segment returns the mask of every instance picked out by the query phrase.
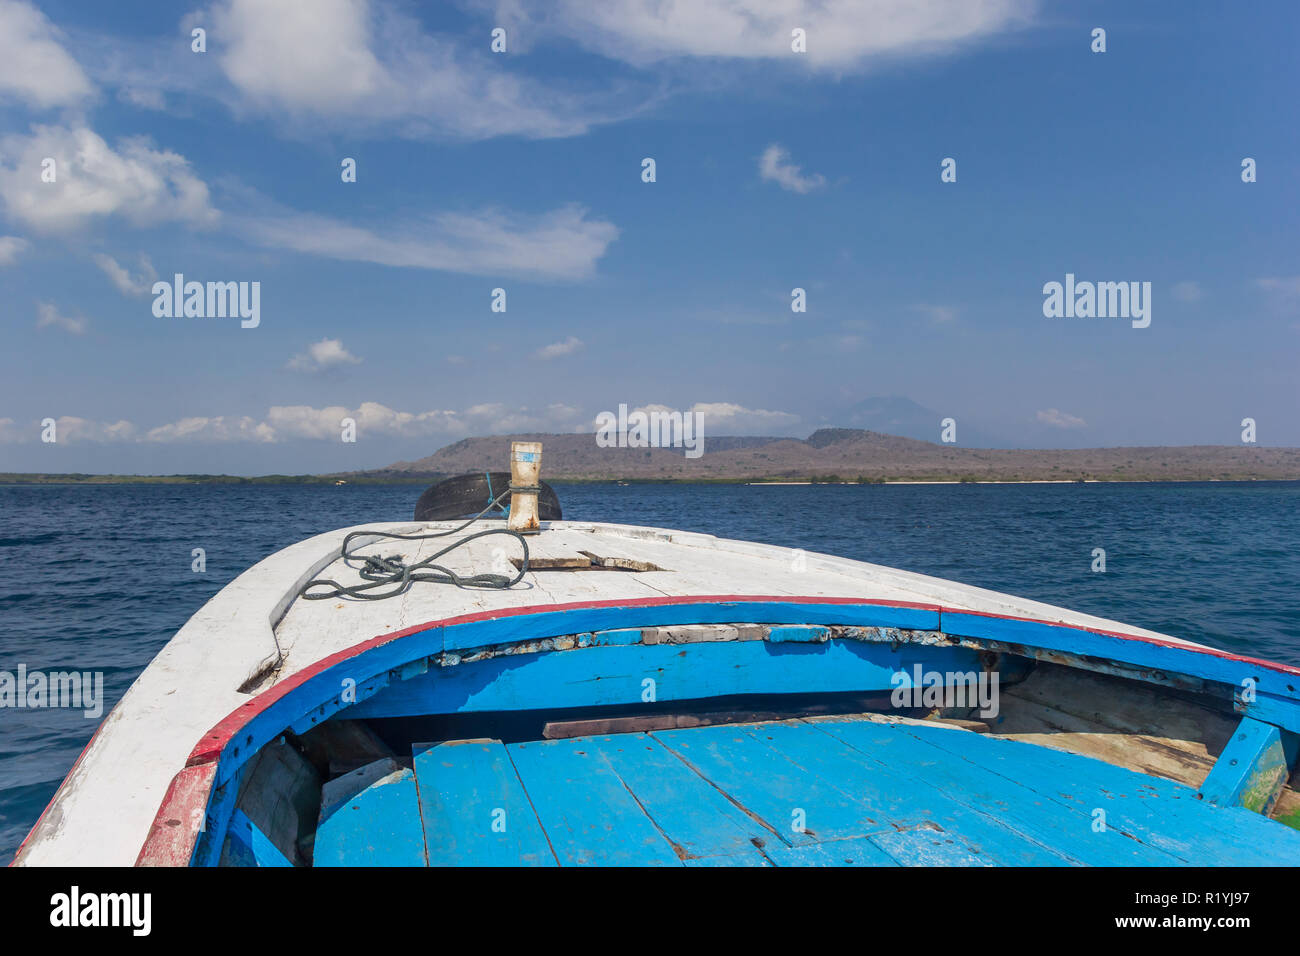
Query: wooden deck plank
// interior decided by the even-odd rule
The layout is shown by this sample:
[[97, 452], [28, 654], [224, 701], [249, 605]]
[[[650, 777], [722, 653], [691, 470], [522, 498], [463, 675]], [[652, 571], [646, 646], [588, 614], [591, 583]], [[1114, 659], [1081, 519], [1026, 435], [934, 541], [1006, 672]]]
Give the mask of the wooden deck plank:
[[937, 831], [928, 827], [922, 827], [918, 829], [873, 835], [870, 840], [901, 865], [917, 867], [988, 867], [998, 865], [998, 861], [955, 833]]
[[506, 749], [500, 741], [473, 740], [414, 746], [415, 771], [428, 860], [430, 866], [556, 866], [556, 861]]
[[324, 867], [345, 866], [426, 866], [425, 844], [414, 775], [410, 769], [404, 769], [378, 781], [338, 806], [317, 826], [312, 865]]
[[773, 864], [764, 851], [751, 846], [746, 850], [731, 854], [694, 858], [683, 860], [683, 865], [689, 867], [771, 867]]
[[769, 855], [775, 865], [782, 867], [896, 867], [901, 864], [869, 838], [861, 837], [849, 839], [807, 844], [791, 847], [773, 847]]
[[[1073, 776], [1056, 777], [1035, 760], [1039, 754], [1076, 761], [1086, 759], [1006, 741], [990, 741], [984, 735], [912, 725], [883, 725], [868, 721], [818, 720], [809, 723], [914, 781], [914, 786], [924, 784], [977, 811], [1005, 822], [1044, 846], [1052, 847], [1087, 865], [1110, 866], [1178, 865], [1177, 857], [1131, 839], [1113, 828], [1095, 833], [1089, 811], [1100, 801], [1100, 795], [1085, 806], [1063, 805], [1020, 781], [1045, 777], [1075, 787]], [[1023, 746], [1024, 752], [1002, 754], [1009, 765], [1003, 775], [981, 767], [989, 742], [1009, 752]], [[1107, 768], [1117, 773], [1127, 773], [1119, 768]], [[943, 737], [944, 745], [933, 742]]]
[[601, 754], [600, 749], [581, 738], [509, 744], [508, 751], [560, 865], [646, 866], [682, 865], [678, 854]]
[[[963, 761], [959, 765], [946, 758], [938, 762], [950, 773], [967, 777], [975, 770], [1018, 783], [1041, 799], [1071, 810], [1088, 825], [1082, 833], [1074, 826], [1061, 846], [1073, 855], [1110, 840], [1111, 835], [1125, 836], [1127, 844], [1160, 851], [1166, 864], [1170, 858], [1195, 865], [1300, 865], [1300, 834], [1243, 808], [1218, 808], [1199, 800], [1191, 788], [1083, 757], [979, 735], [959, 749], [940, 732], [909, 726], [904, 733]], [[870, 747], [870, 738], [845, 724], [844, 739]], [[1090, 826], [1098, 809], [1105, 811], [1106, 832], [1096, 834]]]
[[711, 856], [742, 854], [778, 840], [771, 831], [748, 815], [663, 745], [647, 734], [625, 734], [583, 739], [583, 749], [598, 751], [672, 846], [682, 861]]
[[[1000, 819], [978, 811], [936, 789], [918, 785], [913, 779], [867, 757], [809, 723], [783, 722], [755, 725], [747, 731], [782, 752], [786, 758], [849, 794], [882, 818], [904, 828], [935, 827], [944, 834], [959, 834], [967, 848], [1001, 865], [1042, 866], [1075, 865], [1079, 861], [1016, 830], [1014, 819]], [[969, 731], [942, 731], [965, 735]]]
[[853, 837], [892, 829], [902, 810], [897, 801], [882, 813], [787, 759], [783, 754], [751, 735], [746, 726], [721, 726], [656, 732], [651, 735], [749, 812], [764, 822], [785, 844], [794, 845]]

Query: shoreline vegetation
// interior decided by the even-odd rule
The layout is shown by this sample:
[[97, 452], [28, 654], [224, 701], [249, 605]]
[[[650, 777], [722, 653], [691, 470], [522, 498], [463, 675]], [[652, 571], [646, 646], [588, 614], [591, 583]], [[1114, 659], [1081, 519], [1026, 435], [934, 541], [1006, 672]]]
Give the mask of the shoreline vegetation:
[[0, 484], [300, 484], [345, 485], [392, 484], [427, 485], [455, 475], [501, 470], [509, 459], [511, 441], [541, 441], [544, 446], [543, 477], [550, 482], [774, 485], [843, 484], [1108, 483], [1261, 481], [1300, 481], [1300, 449], [1252, 445], [1140, 446], [1082, 449], [993, 449], [934, 443], [859, 429], [824, 428], [805, 438], [722, 437], [709, 439], [706, 454], [694, 459], [685, 457], [681, 448], [601, 448], [590, 434], [526, 434], [462, 439], [420, 460], [364, 471], [321, 474], [244, 476], [197, 474], [150, 475], [22, 473], [0, 473]]

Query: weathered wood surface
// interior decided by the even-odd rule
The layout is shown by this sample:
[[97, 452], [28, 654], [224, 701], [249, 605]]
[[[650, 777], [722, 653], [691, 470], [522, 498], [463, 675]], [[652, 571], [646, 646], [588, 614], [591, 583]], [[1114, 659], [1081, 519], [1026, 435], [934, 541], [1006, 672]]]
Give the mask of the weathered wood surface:
[[418, 795], [413, 771], [402, 766], [322, 814], [315, 837], [313, 865], [323, 867], [350, 866], [382, 866], [405, 867], [426, 865], [425, 839], [421, 823]]
[[1025, 681], [1001, 691], [999, 716], [992, 724], [995, 735], [1089, 756], [1135, 770], [1199, 787], [1236, 727], [1237, 719], [1176, 697], [1160, 689], [1130, 681], [1050, 664], [1040, 664]]
[[1297, 751], [1300, 741], [1297, 735], [1248, 717], [1242, 720], [1199, 790], [1203, 798], [1221, 806], [1240, 806], [1266, 815], [1272, 810], [1297, 763]]
[[[507, 744], [483, 740], [416, 748], [416, 774], [430, 864], [533, 863], [568, 865], [1146, 865], [1300, 865], [1300, 834], [1243, 808], [1222, 808], [1203, 801], [1188, 787], [1074, 755], [926, 722], [836, 717]], [[360, 862], [374, 854], [376, 838], [357, 822], [340, 835], [357, 842]], [[381, 833], [409, 832], [409, 816], [377, 819]], [[331, 841], [341, 862], [349, 862], [349, 844]]]

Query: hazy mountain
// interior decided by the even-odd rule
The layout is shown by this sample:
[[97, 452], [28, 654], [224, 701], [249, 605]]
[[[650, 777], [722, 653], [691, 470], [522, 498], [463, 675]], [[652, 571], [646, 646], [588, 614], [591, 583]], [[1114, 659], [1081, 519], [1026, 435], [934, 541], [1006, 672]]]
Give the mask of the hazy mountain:
[[537, 434], [468, 438], [443, 448], [428, 457], [361, 474], [371, 476], [449, 475], [508, 468], [511, 440], [540, 441], [544, 444], [542, 474], [548, 479], [731, 480], [1077, 480], [1081, 479], [1136, 480], [1300, 479], [1300, 449], [1240, 446], [1129, 447], [1052, 450], [1020, 450], [962, 447], [854, 428], [824, 428], [805, 439], [706, 437], [703, 456], [688, 460], [679, 448], [599, 448], [594, 434]]

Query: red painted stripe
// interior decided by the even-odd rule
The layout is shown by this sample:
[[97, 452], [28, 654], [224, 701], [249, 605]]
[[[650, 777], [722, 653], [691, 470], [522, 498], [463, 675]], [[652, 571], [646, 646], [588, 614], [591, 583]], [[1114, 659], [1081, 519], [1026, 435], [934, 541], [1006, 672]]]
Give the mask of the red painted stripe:
[[201, 766], [185, 768], [173, 778], [166, 792], [135, 865], [184, 867], [188, 865], [204, 819], [209, 796], [217, 771], [217, 764], [213, 762]]

